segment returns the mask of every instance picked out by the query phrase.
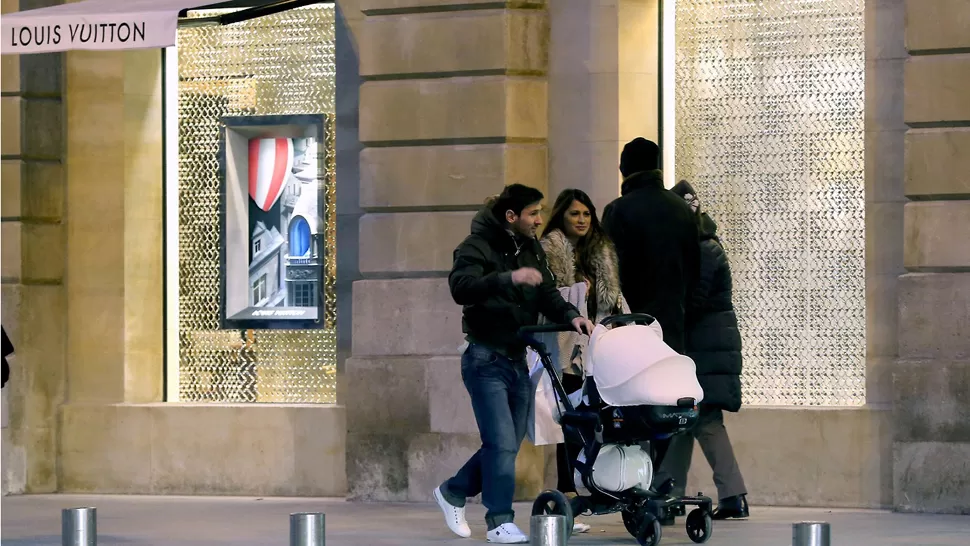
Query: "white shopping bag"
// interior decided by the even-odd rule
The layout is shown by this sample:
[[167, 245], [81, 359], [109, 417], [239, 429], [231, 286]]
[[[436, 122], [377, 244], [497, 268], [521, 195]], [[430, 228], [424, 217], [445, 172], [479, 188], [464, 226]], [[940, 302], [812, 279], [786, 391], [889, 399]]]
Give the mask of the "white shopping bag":
[[528, 362], [530, 366], [530, 376], [535, 402], [531, 407], [529, 416], [527, 433], [530, 441], [536, 446], [560, 444], [564, 441], [563, 432], [559, 425], [560, 414], [564, 410], [558, 402], [551, 380], [543, 368], [538, 356], [535, 352], [528, 350]]

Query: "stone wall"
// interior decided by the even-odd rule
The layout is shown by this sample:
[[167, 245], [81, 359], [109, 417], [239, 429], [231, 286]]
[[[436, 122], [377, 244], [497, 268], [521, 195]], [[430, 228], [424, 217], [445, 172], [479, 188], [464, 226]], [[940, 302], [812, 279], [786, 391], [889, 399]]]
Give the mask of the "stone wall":
[[[359, 271], [363, 278], [353, 283], [353, 356], [346, 364], [346, 397], [348, 426], [347, 467], [351, 498], [367, 500], [429, 500], [432, 489], [456, 470], [480, 445], [467, 396], [461, 382], [458, 347], [461, 343], [460, 308], [452, 300], [445, 281], [454, 248], [468, 233], [472, 216], [485, 199], [508, 183], [520, 182], [546, 189], [548, 19], [543, 0], [500, 2], [423, 0], [361, 0], [360, 8], [365, 16], [356, 34], [361, 75], [359, 137], [365, 148], [360, 155]], [[523, 468], [520, 494], [529, 497], [539, 489], [542, 459], [538, 451], [527, 447], [519, 462]]]
[[340, 497], [346, 492], [346, 474], [344, 468], [344, 433], [346, 425], [343, 408], [316, 405], [206, 404], [155, 403], [151, 404], [92, 404], [69, 404], [61, 410], [61, 434], [59, 491], [73, 493], [292, 496]]
[[[595, 3], [579, 0], [341, 0], [338, 21], [338, 124], [339, 274], [341, 367], [340, 400], [347, 405], [346, 474], [343, 408], [162, 405], [161, 244], [161, 104], [157, 53], [3, 56], [2, 213], [3, 322], [17, 348], [9, 391], [9, 427], [3, 429], [3, 493], [53, 491], [341, 495], [364, 500], [428, 500], [432, 488], [456, 469], [480, 444], [459, 367], [460, 315], [446, 288], [452, 253], [480, 202], [509, 182], [522, 182], [554, 190], [574, 185], [588, 190], [599, 204], [615, 196], [617, 146], [637, 133], [651, 136], [655, 100], [647, 88], [631, 97], [620, 92], [655, 81], [646, 49], [655, 37], [630, 22], [654, 9], [650, 0]], [[967, 0], [868, 0], [866, 4], [866, 128], [868, 405], [861, 409], [749, 408], [727, 420], [755, 504], [892, 507], [905, 511], [970, 512], [970, 336], [970, 206], [970, 32]], [[519, 463], [519, 499], [531, 498], [542, 481], [545, 459], [527, 444]], [[709, 473], [698, 450], [690, 482], [711, 493]], [[3, 1], [3, 12], [53, 3], [47, 0]]]
[[559, 0], [549, 3], [550, 35], [549, 94], [549, 175], [550, 203], [562, 189], [577, 188], [587, 192], [600, 210], [620, 193], [619, 155], [625, 143], [640, 135], [659, 143], [659, 34], [660, 0], [618, 0], [611, 2], [592, 2], [588, 0]]
[[905, 58], [902, 85], [906, 131], [903, 165], [906, 202], [904, 217], [904, 260], [907, 273], [899, 277], [898, 332], [899, 359], [893, 373], [895, 437], [894, 507], [899, 510], [970, 514], [970, 311], [970, 160], [970, 3], [964, 0], [905, 0]]
[[[4, 55], [2, 70], [2, 277], [2, 323], [15, 347], [15, 357], [11, 359], [11, 378], [4, 390], [8, 425], [3, 428], [3, 493], [50, 492], [57, 490], [57, 412], [65, 393], [65, 359], [67, 340], [65, 277], [66, 263], [67, 211], [65, 167], [65, 108], [62, 87], [63, 54]], [[3, 13], [61, 2], [3, 0]]]
[[[479, 446], [474, 419], [461, 382], [458, 356], [460, 309], [451, 300], [443, 278], [450, 267], [452, 249], [467, 232], [467, 221], [482, 198], [533, 169], [537, 181], [545, 178], [535, 145], [515, 146], [516, 125], [501, 115], [522, 96], [529, 72], [511, 72], [517, 59], [509, 57], [509, 34], [495, 30], [509, 18], [537, 13], [508, 7], [500, 11], [469, 3], [454, 11], [441, 12], [434, 2], [362, 1], [365, 18], [357, 35], [362, 74], [360, 136], [366, 147], [361, 154], [359, 270], [364, 279], [353, 284], [353, 358], [347, 362], [346, 397], [348, 408], [348, 480], [352, 498], [371, 500], [427, 500], [431, 489], [454, 470]], [[889, 507], [892, 497], [892, 445], [890, 368], [895, 356], [895, 298], [894, 282], [902, 267], [901, 237], [892, 238], [893, 229], [901, 232], [901, 174], [891, 169], [867, 171], [867, 184], [897, 184], [898, 191], [868, 192], [871, 203], [888, 203], [883, 212], [871, 206], [867, 221], [870, 233], [889, 236], [868, 252], [870, 320], [869, 331], [874, 333], [869, 360], [871, 397], [866, 409], [750, 408], [728, 419], [741, 465], [757, 504], [869, 507]], [[611, 4], [566, 1], [549, 5], [548, 137], [549, 198], [564, 187], [581, 187], [603, 204], [618, 194], [617, 160], [622, 142], [639, 134], [656, 138], [656, 68], [644, 62], [656, 45], [656, 2], [633, 0]], [[901, 108], [874, 78], [866, 100], [884, 107], [867, 115], [867, 138], [881, 147], [902, 139], [901, 114], [895, 127], [878, 125]], [[529, 446], [519, 461], [520, 498], [529, 498], [541, 482], [547, 463]], [[900, 39], [891, 33], [900, 6], [869, 4], [873, 41]], [[443, 36], [456, 43], [458, 34], [474, 37], [475, 47], [440, 60], [442, 46], [433, 40], [425, 47], [412, 41], [418, 36]], [[690, 482], [707, 491], [714, 491], [699, 449]], [[510, 42], [529, 51], [535, 38], [528, 36]], [[642, 93], [625, 94], [634, 84], [643, 86]]]
[[[146, 50], [123, 52], [83, 52], [3, 58], [3, 301], [3, 322], [16, 347], [9, 393], [9, 426], [3, 429], [3, 493], [59, 491], [140, 494], [228, 494], [341, 496], [346, 492], [344, 411], [342, 407], [281, 405], [211, 406], [163, 403], [164, 362], [163, 339], [163, 113], [161, 51]], [[19, 7], [27, 9], [57, 2], [24, 0]], [[17, 8], [17, 2], [3, 2], [4, 12]]]

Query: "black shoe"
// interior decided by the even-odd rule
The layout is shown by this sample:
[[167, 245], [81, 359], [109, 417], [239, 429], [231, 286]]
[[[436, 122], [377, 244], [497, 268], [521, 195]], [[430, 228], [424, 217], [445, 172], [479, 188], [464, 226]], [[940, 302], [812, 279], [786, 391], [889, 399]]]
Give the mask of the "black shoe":
[[712, 520], [741, 519], [747, 519], [749, 516], [749, 508], [746, 499], [746, 495], [739, 495], [719, 500], [717, 508], [712, 515]]
[[666, 480], [658, 485], [654, 488], [655, 492], [662, 496], [667, 496], [671, 494], [675, 486], [675, 482], [672, 478]]

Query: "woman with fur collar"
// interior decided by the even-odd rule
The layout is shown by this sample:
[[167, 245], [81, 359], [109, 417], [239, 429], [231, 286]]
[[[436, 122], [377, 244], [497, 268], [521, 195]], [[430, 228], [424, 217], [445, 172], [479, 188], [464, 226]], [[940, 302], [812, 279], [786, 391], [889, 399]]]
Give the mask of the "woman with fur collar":
[[[614, 314], [630, 312], [621, 293], [616, 252], [612, 243], [600, 225], [595, 206], [587, 194], [577, 189], [566, 189], [558, 196], [540, 242], [545, 252], [549, 268], [564, 299], [575, 305], [585, 317], [596, 322]], [[550, 349], [563, 371], [563, 383], [566, 391], [570, 393], [582, 388], [584, 377], [584, 355], [587, 338], [572, 333], [562, 333]], [[574, 491], [573, 478], [568, 470], [566, 445], [560, 443], [557, 447], [558, 489], [565, 492]]]
[[556, 199], [548, 224], [540, 242], [547, 256], [548, 264], [559, 288], [566, 288], [585, 282], [588, 295], [585, 308], [579, 309], [595, 322], [623, 311], [624, 301], [621, 294], [616, 252], [613, 245], [599, 223], [595, 207], [587, 194], [579, 189], [566, 189]]

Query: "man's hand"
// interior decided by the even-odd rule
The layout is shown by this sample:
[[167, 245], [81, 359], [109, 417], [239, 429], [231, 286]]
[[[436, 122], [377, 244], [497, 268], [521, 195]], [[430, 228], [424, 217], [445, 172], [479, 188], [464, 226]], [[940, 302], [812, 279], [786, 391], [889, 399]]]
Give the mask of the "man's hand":
[[571, 323], [573, 327], [578, 333], [583, 334], [590, 335], [594, 327], [592, 323], [587, 319], [583, 317], [576, 317]]
[[537, 269], [529, 267], [525, 267], [512, 271], [511, 278], [514, 285], [518, 285], [537, 286], [541, 284], [543, 280], [542, 274]]

